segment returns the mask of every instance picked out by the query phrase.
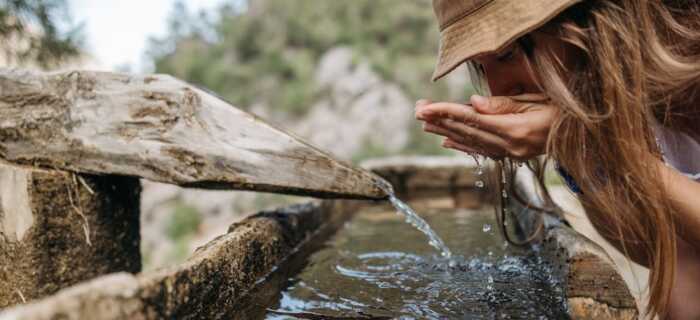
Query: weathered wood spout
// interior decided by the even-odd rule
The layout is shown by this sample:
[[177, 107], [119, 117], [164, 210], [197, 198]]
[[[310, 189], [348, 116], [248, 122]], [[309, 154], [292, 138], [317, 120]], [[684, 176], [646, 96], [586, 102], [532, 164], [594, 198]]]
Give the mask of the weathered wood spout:
[[137, 76], [113, 73], [78, 71], [45, 74], [13, 69], [0, 69], [0, 157], [10, 163], [85, 173], [135, 176], [182, 186], [215, 189], [238, 189], [325, 197], [382, 198], [386, 196], [376, 185], [376, 175], [336, 160], [328, 154], [246, 112], [240, 110], [218, 97], [172, 77], [164, 75]]

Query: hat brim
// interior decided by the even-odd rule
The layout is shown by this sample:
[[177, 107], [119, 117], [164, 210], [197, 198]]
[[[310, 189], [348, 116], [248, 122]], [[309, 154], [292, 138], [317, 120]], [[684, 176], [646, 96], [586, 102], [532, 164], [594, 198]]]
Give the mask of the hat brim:
[[486, 53], [495, 52], [505, 47], [520, 37], [542, 26], [563, 11], [582, 0], [530, 0], [502, 1], [494, 0], [441, 31], [440, 49], [438, 56], [438, 61], [432, 79], [436, 81], [449, 73], [464, 62], [476, 56]]

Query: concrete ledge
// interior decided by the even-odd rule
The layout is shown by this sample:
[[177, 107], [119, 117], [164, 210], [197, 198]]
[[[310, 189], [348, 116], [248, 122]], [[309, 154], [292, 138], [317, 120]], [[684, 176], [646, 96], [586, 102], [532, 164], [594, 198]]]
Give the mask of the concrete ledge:
[[554, 226], [547, 230], [543, 245], [543, 252], [553, 261], [562, 267], [560, 270], [562, 279], [564, 279], [569, 308], [573, 319], [635, 319], [639, 316], [636, 303], [622, 277], [618, 274], [612, 261], [605, 251], [600, 247], [586, 238], [566, 226]]
[[[370, 170], [391, 182], [397, 193], [407, 193], [430, 189], [431, 190], [457, 189], [461, 188], [474, 190], [477, 177], [473, 171], [476, 169], [476, 163], [471, 159], [464, 157], [391, 157], [385, 158], [368, 160], [362, 163], [362, 167]], [[485, 172], [491, 168], [484, 168]]]
[[[389, 181], [394, 187], [397, 196], [405, 200], [450, 196], [454, 202], [454, 207], [461, 208], [478, 208], [484, 203], [493, 201], [490, 190], [497, 180], [494, 174], [494, 167], [487, 163], [483, 163], [483, 172], [481, 176], [476, 174], [477, 164], [473, 159], [466, 157], [435, 157], [414, 156], [410, 157], [393, 157], [367, 160], [360, 165]], [[485, 187], [481, 188], [476, 187], [476, 183], [479, 179], [485, 183]]]

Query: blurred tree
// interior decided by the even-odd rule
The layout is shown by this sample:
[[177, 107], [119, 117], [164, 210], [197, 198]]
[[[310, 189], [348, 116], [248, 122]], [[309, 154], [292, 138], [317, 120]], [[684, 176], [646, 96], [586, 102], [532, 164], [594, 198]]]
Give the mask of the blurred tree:
[[194, 18], [181, 1], [176, 4], [170, 20], [170, 34], [160, 39], [151, 39], [150, 52], [156, 71], [171, 74], [211, 89], [233, 103], [244, 108], [260, 102], [276, 111], [293, 116], [301, 116], [308, 110], [316, 96], [321, 94], [314, 85], [313, 76], [320, 56], [332, 47], [343, 46], [351, 47], [357, 56], [368, 60], [372, 66], [385, 80], [397, 83], [411, 96], [444, 96], [447, 90], [443, 84], [431, 85], [429, 79], [434, 66], [438, 40], [438, 34], [429, 0], [360, 0], [346, 1], [288, 0], [254, 0], [243, 6], [223, 6], [218, 19], [212, 20], [202, 14]]
[[4, 58], [7, 64], [34, 63], [43, 68], [50, 68], [55, 66], [79, 55], [82, 38], [81, 33], [82, 26], [72, 26], [67, 10], [67, 3], [63, 0], [0, 0], [0, 41]]

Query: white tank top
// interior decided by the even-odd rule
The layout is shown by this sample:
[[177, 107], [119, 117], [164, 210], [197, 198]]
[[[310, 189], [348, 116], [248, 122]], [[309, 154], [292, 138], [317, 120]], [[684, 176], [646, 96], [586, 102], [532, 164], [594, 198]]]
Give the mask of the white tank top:
[[654, 129], [658, 145], [663, 153], [664, 161], [669, 165], [690, 178], [696, 181], [700, 182], [700, 143], [686, 134], [675, 130], [657, 125]]

